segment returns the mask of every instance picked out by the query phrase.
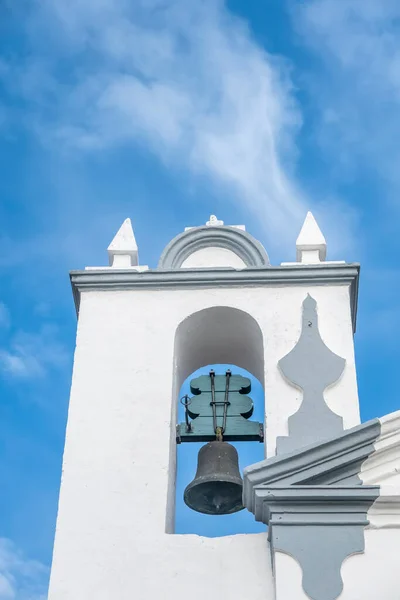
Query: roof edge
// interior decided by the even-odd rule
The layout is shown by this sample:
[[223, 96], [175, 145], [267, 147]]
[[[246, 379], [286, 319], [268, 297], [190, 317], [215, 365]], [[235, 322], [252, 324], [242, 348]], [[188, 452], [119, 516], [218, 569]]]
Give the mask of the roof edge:
[[256, 287], [284, 285], [349, 285], [351, 315], [354, 332], [356, 325], [358, 286], [360, 266], [358, 263], [339, 264], [322, 264], [312, 265], [281, 266], [248, 268], [239, 270], [226, 268], [163, 270], [156, 269], [139, 272], [133, 269], [95, 269], [74, 271], [70, 271], [70, 279], [77, 313], [79, 312], [80, 296], [83, 291], [98, 291], [156, 289], [183, 289], [237, 287]]

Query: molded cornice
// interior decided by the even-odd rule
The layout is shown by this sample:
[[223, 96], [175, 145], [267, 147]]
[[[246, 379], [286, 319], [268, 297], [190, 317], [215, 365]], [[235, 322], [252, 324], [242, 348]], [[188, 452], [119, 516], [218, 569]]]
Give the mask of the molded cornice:
[[380, 495], [368, 511], [369, 529], [377, 529], [400, 528], [400, 486], [382, 485], [384, 486], [380, 486]]
[[244, 472], [244, 486], [243, 503], [255, 516], [256, 520], [269, 525], [269, 536], [273, 553], [279, 551], [290, 555], [298, 561], [303, 571], [303, 589], [311, 600], [335, 600], [342, 592], [341, 564], [349, 555], [364, 551], [364, 529], [368, 524], [368, 512], [379, 496], [379, 486], [363, 486], [359, 477], [362, 463], [375, 451], [374, 444], [381, 433], [381, 422], [375, 419], [323, 442], [314, 444], [281, 456], [276, 456], [246, 468]]
[[188, 269], [166, 270], [149, 270], [142, 272], [130, 269], [122, 270], [117, 269], [72, 271], [70, 276], [76, 308], [79, 312], [80, 294], [85, 291], [96, 291], [156, 289], [183, 289], [245, 287], [272, 287], [280, 285], [349, 285], [350, 299], [353, 327], [355, 331], [357, 308], [359, 273], [360, 268], [359, 264], [321, 264], [313, 265], [280, 266], [259, 268], [248, 268], [239, 270], [231, 269]]
[[359, 477], [362, 463], [374, 452], [374, 444], [380, 434], [381, 426], [378, 418], [345, 431], [340, 435], [326, 441], [308, 446], [281, 456], [275, 456], [245, 468], [244, 473], [244, 498], [245, 506], [252, 512], [260, 515], [260, 507], [256, 508], [262, 497], [258, 492], [262, 487], [267, 488], [280, 486], [317, 485], [342, 485], [353, 484], [358, 485], [362, 482]]
[[385, 416], [379, 419], [381, 426], [380, 434], [374, 445], [374, 452], [362, 465], [360, 476], [364, 484], [377, 484], [390, 483], [390, 479], [394, 477], [400, 477], [400, 411], [396, 411]]
[[269, 523], [269, 538], [274, 558], [276, 550], [292, 556], [300, 565], [303, 573], [302, 586], [308, 597], [313, 600], [334, 600], [339, 597], [343, 589], [343, 581], [341, 575], [341, 567], [344, 560], [350, 555], [364, 551], [364, 528], [368, 524], [367, 511], [379, 494], [379, 488], [372, 486], [359, 486], [342, 487], [330, 486], [294, 486], [287, 488], [276, 487], [260, 491], [265, 496], [263, 521]]

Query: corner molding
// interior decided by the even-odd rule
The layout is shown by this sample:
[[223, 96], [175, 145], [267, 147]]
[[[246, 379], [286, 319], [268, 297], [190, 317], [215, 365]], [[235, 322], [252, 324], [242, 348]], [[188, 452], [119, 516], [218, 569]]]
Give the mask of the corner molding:
[[373, 529], [400, 528], [400, 411], [395, 411], [379, 419], [381, 426], [381, 432], [374, 444], [374, 451], [361, 465], [360, 478], [365, 485], [380, 485], [380, 495], [368, 512], [369, 528]]
[[194, 228], [184, 232], [175, 237], [165, 248], [161, 256], [158, 266], [159, 269], [172, 270], [179, 269], [187, 258], [196, 251], [208, 247], [220, 247], [231, 251], [241, 258], [247, 267], [268, 267], [270, 264], [268, 255], [261, 243], [245, 231], [231, 227], [220, 226], [218, 227], [203, 226]]
[[367, 511], [379, 495], [379, 489], [372, 486], [366, 487], [361, 486], [347, 487], [316, 486], [304, 487], [296, 486], [296, 488], [273, 488], [263, 493], [270, 497], [265, 506], [268, 506], [269, 538], [273, 554], [278, 551], [291, 555], [300, 565], [303, 573], [302, 582], [303, 590], [311, 600], [336, 600], [343, 590], [343, 581], [341, 575], [341, 567], [344, 560], [350, 555], [364, 551], [364, 528], [368, 524]]
[[360, 486], [362, 482], [362, 465], [375, 451], [375, 443], [381, 433], [381, 424], [378, 418], [344, 431], [342, 434], [287, 454], [274, 456], [244, 468], [244, 501], [246, 508], [255, 515], [256, 521], [262, 521], [264, 512], [263, 505], [265, 498], [259, 491], [263, 488], [272, 488], [286, 486], [313, 485], [344, 486], [353, 485]]
[[74, 271], [70, 272], [70, 277], [76, 309], [78, 314], [81, 293], [87, 291], [139, 290], [144, 289], [168, 289], [172, 290], [238, 287], [273, 287], [277, 285], [345, 285], [349, 286], [351, 312], [354, 332], [356, 327], [359, 274], [360, 268], [359, 264], [321, 264], [312, 265], [276, 266], [265, 268], [248, 268], [239, 270], [231, 269], [211, 269], [149, 270], [139, 272], [133, 269], [97, 269]]
[[368, 486], [361, 484], [360, 471], [363, 463], [374, 451], [374, 444], [381, 433], [381, 423], [377, 418], [329, 439], [284, 455], [279, 455], [250, 466], [244, 470], [244, 483], [243, 502], [245, 507], [255, 515], [256, 520], [267, 524], [273, 557], [276, 550], [290, 555], [300, 564], [303, 574], [302, 585], [305, 592], [311, 600], [335, 600], [342, 592], [341, 566], [344, 559], [352, 554], [364, 551], [364, 528], [369, 525], [368, 511], [379, 502], [380, 487], [372, 485]]
[[293, 349], [278, 362], [279, 369], [287, 381], [293, 386], [299, 388], [303, 391], [303, 398], [298, 411], [289, 417], [288, 422], [289, 435], [277, 437], [277, 454], [285, 453], [318, 441], [340, 434], [344, 430], [342, 417], [333, 412], [326, 403], [324, 396], [324, 390], [338, 381], [345, 368], [346, 361], [330, 350], [321, 338], [318, 323], [317, 302], [308, 294], [302, 304], [302, 325], [301, 334]]
[[379, 419], [381, 426], [380, 434], [374, 445], [374, 452], [362, 465], [360, 476], [364, 484], [370, 485], [375, 484], [383, 485], [390, 484], [390, 480], [394, 477], [399, 477], [400, 471], [400, 411], [396, 411]]
[[367, 515], [369, 520], [368, 529], [400, 529], [400, 486], [382, 485], [384, 486], [380, 486], [380, 494], [369, 510]]

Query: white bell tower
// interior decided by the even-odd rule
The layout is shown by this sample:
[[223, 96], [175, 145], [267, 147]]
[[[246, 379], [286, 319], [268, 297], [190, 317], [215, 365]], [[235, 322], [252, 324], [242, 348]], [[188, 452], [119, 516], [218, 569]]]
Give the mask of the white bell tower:
[[110, 267], [92, 267], [71, 273], [72, 288], [79, 317], [49, 600], [131, 600], [135, 598], [178, 600], [213, 598], [265, 600], [276, 598], [267, 533], [211, 538], [174, 534], [177, 400], [182, 382], [197, 369], [208, 364], [234, 364], [252, 373], [265, 387], [265, 457], [288, 453], [342, 433], [360, 423], [353, 341], [356, 317], [359, 265], [325, 261], [327, 243], [310, 212], [297, 241], [297, 262], [271, 266], [265, 248], [241, 226], [227, 226], [213, 215], [205, 226], [187, 228], [167, 245], [155, 270], [139, 265], [138, 250], [129, 219], [125, 221], [109, 248]]

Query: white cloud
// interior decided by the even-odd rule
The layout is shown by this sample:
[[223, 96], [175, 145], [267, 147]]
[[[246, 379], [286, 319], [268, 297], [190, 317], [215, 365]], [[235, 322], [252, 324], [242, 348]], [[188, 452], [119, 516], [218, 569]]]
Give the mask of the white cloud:
[[45, 376], [49, 369], [60, 368], [66, 365], [69, 359], [69, 354], [65, 348], [57, 339], [57, 332], [55, 328], [50, 326], [45, 326], [37, 333], [33, 334], [20, 331], [15, 334], [7, 347], [0, 347], [0, 370], [6, 375], [17, 378], [36, 378]]
[[[270, 54], [256, 41], [244, 20], [234, 16], [223, 0], [212, 2], [193, 0], [138, 0], [133, 4], [127, 0], [72, 0], [67, 5], [61, 0], [30, 0], [28, 13], [13, 5], [15, 22], [25, 26], [27, 54], [11, 60], [2, 71], [7, 90], [23, 101], [14, 104], [23, 108], [13, 120], [20, 126], [26, 125], [64, 166], [71, 155], [75, 160], [78, 153], [104, 153], [116, 147], [126, 148], [125, 161], [132, 145], [153, 153], [169, 171], [192, 173], [191, 185], [197, 181], [211, 183], [213, 197], [241, 206], [250, 227], [252, 217], [265, 232], [268, 248], [274, 250], [292, 248], [307, 210], [313, 209], [328, 240], [330, 257], [344, 258], [344, 252], [357, 240], [354, 214], [322, 188], [315, 199], [304, 193], [296, 169], [298, 151], [296, 144], [302, 118], [291, 76], [292, 65], [285, 59]], [[78, 210], [83, 216], [88, 201], [84, 199]]]
[[18, 547], [10, 540], [6, 538], [0, 538], [0, 600], [46, 600], [47, 594], [48, 567], [38, 561], [31, 560], [26, 558]]
[[288, 63], [270, 55], [257, 44], [243, 21], [233, 16], [222, 2], [200, 2], [196, 0], [139, 0], [133, 5], [129, 2], [73, 0], [66, 5], [62, 0], [48, 0], [36, 4], [29, 21], [32, 46], [28, 58], [6, 72], [11, 90], [29, 100], [29, 111], [25, 120], [47, 144], [50, 138], [57, 149], [99, 150], [122, 144], [142, 144], [166, 163], [206, 176], [259, 219], [271, 238], [280, 241], [286, 236], [293, 242], [310, 203], [304, 197], [294, 175], [296, 156], [295, 137], [301, 125], [301, 115], [296, 103]]
[[323, 70], [319, 71], [311, 91], [320, 112], [316, 127], [321, 144], [333, 153], [335, 168], [339, 164], [349, 169], [372, 169], [371, 173], [390, 185], [382, 193], [382, 201], [392, 194], [398, 195], [400, 184], [399, 168], [400, 152], [398, 141], [400, 134], [400, 3], [396, 0], [311, 0], [304, 3], [295, 3], [293, 13], [293, 22], [302, 36], [304, 43], [313, 50], [323, 65]]

